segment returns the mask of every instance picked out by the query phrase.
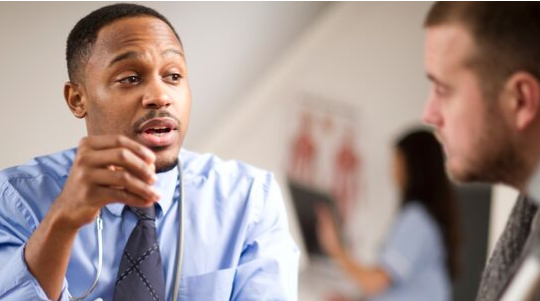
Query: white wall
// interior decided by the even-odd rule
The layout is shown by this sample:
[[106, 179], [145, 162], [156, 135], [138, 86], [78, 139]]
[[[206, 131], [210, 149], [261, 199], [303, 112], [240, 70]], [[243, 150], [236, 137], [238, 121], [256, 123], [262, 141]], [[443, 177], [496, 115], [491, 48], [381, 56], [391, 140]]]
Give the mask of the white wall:
[[360, 256], [368, 261], [373, 259], [393, 213], [396, 199], [390, 175], [391, 144], [396, 137], [409, 126], [420, 122], [422, 108], [429, 86], [423, 72], [423, 37], [422, 22], [430, 3], [385, 3], [347, 2], [336, 4], [310, 28], [281, 61], [268, 71], [263, 79], [243, 96], [242, 103], [218, 122], [221, 126], [201, 144], [195, 147], [201, 150], [211, 150], [226, 158], [239, 158], [259, 166], [275, 171], [284, 185], [283, 163], [286, 144], [284, 120], [291, 103], [306, 94], [346, 103], [359, 109], [361, 127], [359, 137], [364, 157], [365, 176], [368, 193], [362, 211], [358, 213], [358, 235], [362, 238]]
[[[164, 14], [177, 29], [185, 45], [193, 95], [193, 108], [190, 128], [186, 141], [187, 148], [210, 134], [215, 126], [215, 119], [228, 113], [230, 107], [237, 103], [239, 95], [257, 79], [259, 75], [279, 58], [287, 47], [329, 4], [321, 2], [156, 2], [144, 3]], [[27, 161], [33, 157], [74, 146], [85, 133], [84, 122], [73, 118], [64, 103], [62, 92], [67, 76], [64, 58], [65, 41], [70, 30], [80, 18], [94, 10], [109, 3], [97, 2], [0, 2], [0, 102], [0, 143], [1, 147], [0, 169]]]
[[[279, 180], [284, 183], [283, 164], [285, 138], [283, 118], [290, 108], [290, 103], [307, 94], [341, 102], [357, 107], [360, 113], [361, 130], [359, 137], [364, 155], [368, 194], [356, 228], [364, 242], [360, 256], [366, 261], [372, 260], [394, 211], [395, 198], [390, 176], [389, 164], [392, 140], [409, 125], [419, 123], [422, 107], [428, 88], [423, 69], [423, 32], [421, 24], [430, 2], [400, 3], [288, 3], [166, 3], [154, 2], [149, 4], [169, 17], [182, 37], [186, 48], [194, 99], [193, 118], [186, 146], [199, 151], [213, 151], [226, 158], [241, 159], [276, 172]], [[1, 147], [0, 168], [21, 163], [35, 156], [74, 146], [85, 132], [83, 122], [72, 117], [63, 102], [62, 87], [66, 77], [64, 57], [65, 40], [69, 31], [78, 19], [103, 4], [94, 2], [70, 3], [4, 3], [0, 4], [0, 134]], [[492, 245], [505, 222], [513, 194], [495, 192]], [[293, 219], [293, 229], [298, 236]]]
[[[360, 144], [364, 157], [368, 194], [358, 213], [357, 235], [361, 238], [358, 257], [368, 262], [373, 260], [395, 211], [395, 192], [390, 179], [390, 156], [392, 141], [409, 126], [419, 124], [421, 120], [421, 113], [429, 85], [424, 76], [423, 61], [423, 38], [422, 21], [431, 3], [386, 3], [337, 3], [321, 16], [273, 67], [269, 69], [261, 80], [244, 94], [239, 105], [231, 109], [229, 114], [217, 121], [221, 126], [194, 148], [203, 151], [213, 151], [226, 158], [238, 158], [274, 171], [285, 188], [284, 165], [288, 133], [285, 120], [293, 103], [306, 95], [312, 95], [341, 103], [346, 103], [359, 109], [361, 129], [359, 134]], [[488, 250], [492, 250], [503, 230], [517, 195], [517, 191], [497, 184], [493, 192], [490, 233]], [[292, 220], [294, 234], [299, 236], [294, 219]]]

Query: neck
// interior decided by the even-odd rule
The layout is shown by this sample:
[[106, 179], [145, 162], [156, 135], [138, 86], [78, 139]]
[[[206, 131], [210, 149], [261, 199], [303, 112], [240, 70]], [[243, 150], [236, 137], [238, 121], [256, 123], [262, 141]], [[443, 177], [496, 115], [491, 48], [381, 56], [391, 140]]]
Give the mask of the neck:
[[165, 173], [175, 168], [178, 164], [178, 159], [174, 160], [176, 161], [170, 163], [170, 164], [163, 166], [159, 167], [156, 169], [156, 173]]

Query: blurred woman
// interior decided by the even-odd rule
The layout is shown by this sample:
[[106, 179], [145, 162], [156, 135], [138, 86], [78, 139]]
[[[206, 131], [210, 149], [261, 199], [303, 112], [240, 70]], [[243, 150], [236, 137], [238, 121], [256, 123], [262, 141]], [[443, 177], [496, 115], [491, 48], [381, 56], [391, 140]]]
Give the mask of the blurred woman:
[[373, 266], [365, 266], [355, 261], [349, 254], [340, 241], [330, 213], [327, 208], [318, 208], [318, 236], [323, 249], [338, 263], [359, 287], [362, 293], [368, 300], [387, 301], [395, 300], [406, 301], [451, 301], [452, 280], [456, 278], [458, 270], [458, 232], [454, 194], [444, 166], [444, 159], [441, 147], [432, 133], [424, 130], [418, 130], [404, 136], [396, 142], [393, 162], [395, 183], [398, 189], [401, 201], [400, 210], [385, 242], [377, 264]]

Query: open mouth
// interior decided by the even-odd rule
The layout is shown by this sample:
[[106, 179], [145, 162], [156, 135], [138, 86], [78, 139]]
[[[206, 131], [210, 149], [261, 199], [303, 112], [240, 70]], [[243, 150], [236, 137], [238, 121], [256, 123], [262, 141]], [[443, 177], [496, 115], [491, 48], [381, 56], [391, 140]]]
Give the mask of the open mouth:
[[149, 147], [160, 147], [167, 146], [172, 144], [176, 141], [178, 130], [178, 123], [174, 119], [170, 118], [155, 118], [148, 121], [141, 125], [139, 129], [139, 136], [143, 143], [144, 144]]
[[144, 131], [144, 133], [148, 134], [157, 135], [163, 135], [168, 133], [173, 130], [172, 129], [168, 127], [152, 127], [154, 128], [150, 128]]

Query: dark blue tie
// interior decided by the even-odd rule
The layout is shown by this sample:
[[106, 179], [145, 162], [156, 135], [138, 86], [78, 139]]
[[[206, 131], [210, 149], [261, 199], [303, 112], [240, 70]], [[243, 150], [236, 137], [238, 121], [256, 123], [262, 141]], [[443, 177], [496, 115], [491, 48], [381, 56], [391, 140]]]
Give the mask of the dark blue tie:
[[140, 301], [144, 300], [161, 301], [165, 301], [165, 283], [163, 267], [157, 239], [155, 220], [155, 206], [145, 208], [129, 207], [137, 216], [139, 220], [129, 238], [124, 250], [121, 261], [116, 282], [114, 294], [114, 301]]

